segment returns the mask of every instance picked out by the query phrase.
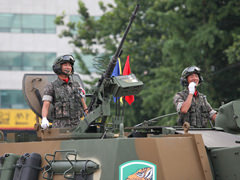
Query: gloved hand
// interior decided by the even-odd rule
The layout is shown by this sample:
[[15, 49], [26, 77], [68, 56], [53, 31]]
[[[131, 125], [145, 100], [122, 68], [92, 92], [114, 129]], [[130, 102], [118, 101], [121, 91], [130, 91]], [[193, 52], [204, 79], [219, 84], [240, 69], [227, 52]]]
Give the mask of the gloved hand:
[[45, 117], [42, 118], [41, 126], [44, 130], [45, 129], [48, 127], [49, 127], [49, 122], [47, 118]]
[[83, 97], [85, 97], [85, 93], [86, 94], [84, 89], [80, 87], [79, 89], [80, 91], [80, 95]]
[[191, 82], [191, 84], [190, 82], [188, 86], [189, 92], [190, 94], [194, 94], [195, 92], [196, 83], [195, 82]]

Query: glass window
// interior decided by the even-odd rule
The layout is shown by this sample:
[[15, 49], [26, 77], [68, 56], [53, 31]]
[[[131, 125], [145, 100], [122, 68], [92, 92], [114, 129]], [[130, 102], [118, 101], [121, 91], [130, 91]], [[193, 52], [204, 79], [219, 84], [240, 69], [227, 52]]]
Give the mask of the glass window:
[[55, 18], [56, 18], [56, 16], [50, 15], [45, 15], [45, 29], [46, 33], [56, 33], [56, 26], [54, 22]]
[[10, 28], [11, 28], [11, 32], [21, 32], [21, 16], [17, 14], [13, 14], [15, 15], [13, 16]]
[[56, 53], [46, 53], [45, 56], [46, 70], [51, 71], [52, 71], [52, 66], [56, 58]]
[[100, 16], [94, 16], [94, 19], [97, 21], [102, 17]]
[[11, 108], [20, 109], [29, 108], [29, 107], [26, 102], [24, 98], [24, 96], [21, 90], [0, 90], [0, 108]]
[[77, 23], [77, 22], [81, 21], [82, 23], [82, 19], [80, 15], [71, 15], [70, 17], [70, 21], [73, 22]]
[[0, 55], [0, 61], [1, 67], [0, 65], [0, 70], [12, 70], [14, 66], [15, 67], [14, 70], [19, 70], [21, 66], [22, 53], [16, 52], [1, 52]]
[[71, 23], [75, 23], [75, 29], [70, 31], [74, 34], [78, 34], [77, 33], [76, 27], [77, 27], [79, 22], [83, 22], [81, 16], [79, 15], [71, 15], [69, 18], [69, 19]]
[[44, 19], [43, 15], [22, 15], [22, 30], [23, 32], [32, 33], [43, 33], [44, 31]]
[[[0, 65], [0, 70], [14, 70], [35, 71], [52, 71], [52, 66], [56, 58], [56, 53], [52, 52], [53, 53], [35, 52], [0, 52], [0, 61], [1, 67]], [[95, 72], [94, 63], [94, 56], [90, 55], [81, 55], [82, 58], [88, 68], [90, 72]], [[75, 70], [76, 72], [80, 72], [80, 68], [77, 60], [74, 66], [75, 66]]]
[[93, 67], [94, 61], [94, 56], [92, 55], [81, 55], [81, 56], [83, 60], [90, 72], [94, 72], [95, 70], [94, 65]]
[[1, 67], [0, 65], [0, 70], [26, 70], [30, 71], [34, 70], [39, 71], [44, 70], [42, 71], [50, 70], [51, 72], [51, 68], [54, 61], [56, 57], [56, 53], [45, 53], [27, 52], [0, 52], [0, 61]]
[[43, 53], [24, 53], [23, 56], [23, 67], [24, 69], [22, 70], [45, 70], [45, 62], [44, 64], [45, 58], [45, 54]]
[[28, 14], [13, 14], [1, 13], [0, 16], [0, 23], [1, 21], [0, 28], [0, 32], [13, 32], [32, 33], [56, 33], [56, 26], [54, 22], [54, 20], [56, 16], [54, 15], [48, 15]]
[[1, 21], [0, 26], [0, 31], [4, 32], [8, 32], [10, 29], [10, 27], [13, 15], [11, 14], [2, 14], [0, 17], [0, 23]]

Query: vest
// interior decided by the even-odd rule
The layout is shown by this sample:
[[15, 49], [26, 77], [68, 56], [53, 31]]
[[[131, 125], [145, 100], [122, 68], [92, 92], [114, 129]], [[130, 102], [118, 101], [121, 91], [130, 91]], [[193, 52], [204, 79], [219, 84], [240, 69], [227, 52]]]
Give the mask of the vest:
[[55, 80], [57, 81], [52, 82], [54, 92], [53, 97], [53, 104], [54, 108], [52, 116], [54, 119], [61, 120], [75, 119], [79, 119], [82, 117], [83, 113], [83, 109], [81, 101], [81, 96], [79, 91], [80, 85], [76, 82], [71, 81], [70, 79], [68, 83], [66, 83], [59, 79]]
[[[210, 117], [209, 113], [207, 109], [206, 100], [206, 96], [201, 93], [198, 93], [197, 97], [193, 97], [193, 99], [190, 107], [187, 113], [186, 114], [180, 113], [179, 119], [178, 121], [178, 125], [183, 125], [184, 122], [189, 122], [191, 126], [198, 127], [206, 127], [209, 119]], [[186, 90], [183, 91], [178, 93], [183, 99], [184, 101], [187, 99], [189, 92]]]

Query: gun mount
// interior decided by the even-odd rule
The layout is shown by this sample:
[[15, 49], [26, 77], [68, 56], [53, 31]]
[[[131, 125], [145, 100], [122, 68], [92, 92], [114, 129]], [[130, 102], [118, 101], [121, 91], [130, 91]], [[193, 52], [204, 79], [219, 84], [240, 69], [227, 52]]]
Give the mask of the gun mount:
[[103, 127], [100, 131], [104, 133], [104, 125], [107, 117], [110, 116], [110, 95], [114, 95], [116, 97], [126, 96], [133, 95], [137, 94], [143, 87], [143, 83], [137, 79], [134, 74], [123, 76], [111, 77], [113, 71], [119, 57], [121, 53], [123, 44], [126, 38], [131, 26], [134, 19], [139, 8], [139, 4], [137, 4], [131, 17], [128, 25], [121, 40], [119, 45], [106, 70], [99, 80], [95, 90], [92, 97], [91, 101], [88, 107], [89, 113], [79, 125], [73, 130], [73, 134], [77, 134], [86, 132], [91, 126], [95, 126], [94, 124], [97, 119], [101, 118], [101, 122], [97, 124]]

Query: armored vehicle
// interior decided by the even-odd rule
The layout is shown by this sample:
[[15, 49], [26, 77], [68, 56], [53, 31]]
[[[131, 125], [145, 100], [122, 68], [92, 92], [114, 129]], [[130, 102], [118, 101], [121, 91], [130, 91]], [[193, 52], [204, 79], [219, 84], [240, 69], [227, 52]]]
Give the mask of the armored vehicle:
[[[110, 62], [106, 71], [99, 80], [93, 94], [88, 97], [92, 99], [88, 107], [90, 111], [88, 115], [83, 118], [78, 126], [72, 129], [64, 128], [49, 128], [45, 130], [41, 129], [38, 120], [35, 125], [36, 137], [27, 142], [25, 138], [20, 138], [11, 134], [4, 135], [0, 133], [0, 179], [3, 180], [19, 179], [24, 180], [40, 180], [45, 179], [52, 180], [73, 179], [80, 180], [84, 179], [89, 180], [172, 180], [180, 179], [181, 180], [222, 179], [240, 179], [240, 145], [239, 147], [240, 138], [238, 134], [240, 131], [240, 101], [234, 101], [220, 107], [216, 122], [216, 127], [201, 129], [192, 128], [187, 126], [181, 127], [173, 127], [151, 126], [146, 122], [134, 127], [124, 128], [124, 120], [120, 116], [113, 119], [111, 126], [108, 126], [109, 122], [107, 122], [110, 115], [110, 96], [119, 97], [137, 94], [143, 87], [143, 83], [133, 74], [123, 76], [111, 77], [114, 68], [118, 58], [121, 53], [121, 48], [139, 6], [137, 6], [132, 16], [123, 38], [115, 54]], [[29, 105], [39, 118], [41, 118], [41, 112], [43, 88], [50, 82], [56, 78], [56, 76], [47, 74], [26, 74], [23, 79], [23, 91]], [[74, 79], [81, 83], [80, 76], [74, 75]], [[50, 107], [48, 120], [52, 120]]]

